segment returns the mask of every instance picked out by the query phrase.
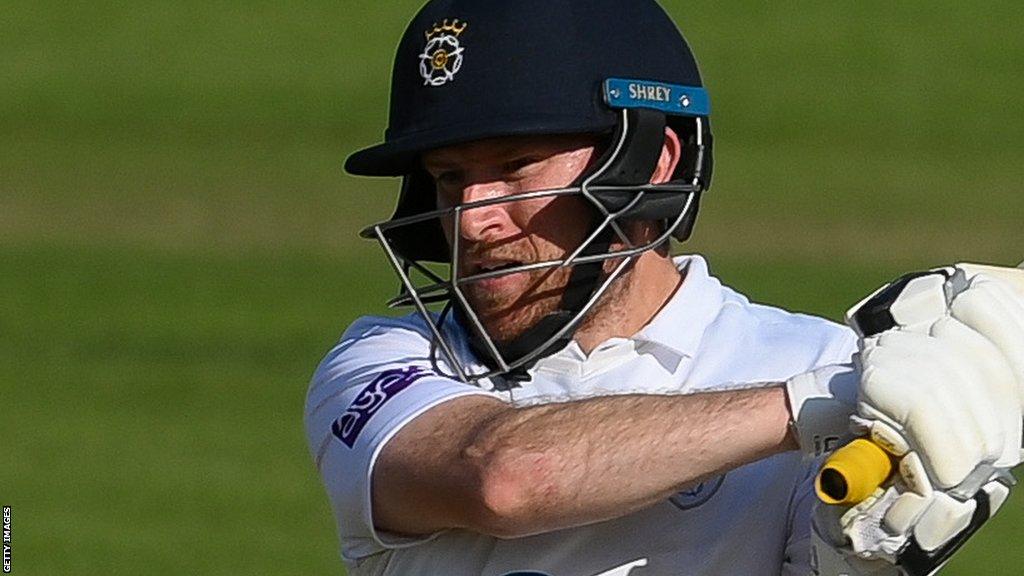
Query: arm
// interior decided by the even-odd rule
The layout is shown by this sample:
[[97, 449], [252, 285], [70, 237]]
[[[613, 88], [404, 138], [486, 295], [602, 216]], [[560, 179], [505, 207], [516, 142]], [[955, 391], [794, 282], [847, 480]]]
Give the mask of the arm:
[[447, 528], [463, 528], [502, 537], [515, 537], [611, 519], [645, 508], [702, 479], [797, 446], [788, 433], [789, 412], [783, 387], [671, 396], [613, 396], [517, 409], [491, 398], [465, 397], [434, 407], [407, 425], [385, 446], [372, 475], [374, 524], [390, 532], [424, 534]]

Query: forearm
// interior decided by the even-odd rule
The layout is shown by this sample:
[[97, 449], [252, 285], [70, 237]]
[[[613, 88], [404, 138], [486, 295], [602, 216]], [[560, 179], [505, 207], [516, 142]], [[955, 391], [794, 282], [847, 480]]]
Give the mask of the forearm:
[[756, 389], [671, 396], [614, 396], [526, 408], [502, 413], [482, 427], [462, 455], [471, 466], [481, 470], [483, 499], [507, 521], [517, 524], [508, 531], [517, 534], [540, 532], [613, 518], [647, 507], [700, 480], [796, 446], [788, 434], [789, 415], [782, 387]]

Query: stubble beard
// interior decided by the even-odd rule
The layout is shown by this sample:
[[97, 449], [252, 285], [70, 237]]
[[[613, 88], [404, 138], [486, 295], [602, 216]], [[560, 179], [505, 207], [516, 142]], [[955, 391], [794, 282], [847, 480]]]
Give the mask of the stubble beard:
[[[569, 267], [529, 272], [529, 289], [519, 293], [507, 294], [497, 294], [471, 288], [466, 292], [468, 301], [476, 313], [488, 335], [498, 344], [507, 343], [521, 336], [548, 315], [561, 309], [566, 289], [582, 289], [593, 290], [596, 286], [569, 286], [573, 268]], [[626, 312], [622, 303], [626, 301], [632, 281], [632, 266], [628, 268], [612, 283], [577, 326], [576, 331], [593, 329], [596, 323], [606, 324], [619, 321]], [[604, 263], [603, 281], [621, 260], [613, 259]]]
[[571, 274], [571, 268], [552, 268], [521, 273], [524, 277], [522, 284], [526, 286], [525, 290], [496, 293], [470, 286], [466, 291], [467, 299], [487, 333], [496, 343], [503, 344], [518, 338], [548, 315], [559, 310], [564, 292], [568, 285]]

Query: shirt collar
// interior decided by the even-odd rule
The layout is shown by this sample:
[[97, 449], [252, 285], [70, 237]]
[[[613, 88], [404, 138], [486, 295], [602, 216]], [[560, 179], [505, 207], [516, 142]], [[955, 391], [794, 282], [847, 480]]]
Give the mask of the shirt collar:
[[[706, 260], [698, 255], [674, 256], [673, 263], [680, 272], [685, 274], [683, 282], [662, 309], [655, 315], [649, 323], [630, 339], [638, 344], [647, 343], [666, 350], [680, 359], [684, 357], [695, 357], [706, 330], [718, 315], [724, 301], [723, 288], [720, 282], [710, 275]], [[474, 357], [469, 348], [466, 331], [455, 319], [453, 313], [444, 320], [445, 327], [451, 335], [458, 335], [453, 339], [457, 344], [457, 354], [464, 359]], [[567, 347], [546, 358], [559, 357], [570, 358], [577, 362], [586, 360], [587, 357], [573, 340]], [[625, 339], [614, 338], [597, 348], [621, 342]]]
[[685, 276], [684, 281], [665, 305], [644, 328], [639, 331], [632, 339], [639, 342], [648, 342], [669, 350], [681, 356], [695, 357], [705, 331], [718, 315], [724, 301], [722, 284], [709, 274], [707, 263], [702, 257], [695, 255], [674, 257], [673, 261], [676, 266]]

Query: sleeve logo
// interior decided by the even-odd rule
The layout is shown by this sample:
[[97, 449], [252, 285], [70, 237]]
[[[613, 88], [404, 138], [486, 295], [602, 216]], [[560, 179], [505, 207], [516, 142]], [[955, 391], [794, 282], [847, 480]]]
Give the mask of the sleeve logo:
[[395, 369], [383, 371], [368, 385], [361, 391], [345, 412], [331, 425], [332, 433], [348, 447], [352, 448], [358, 436], [367, 423], [380, 409], [383, 405], [400, 392], [415, 382], [432, 373], [420, 367], [413, 366], [403, 369]]

